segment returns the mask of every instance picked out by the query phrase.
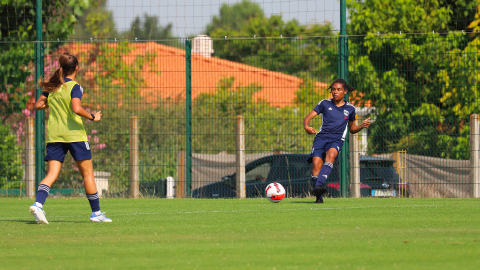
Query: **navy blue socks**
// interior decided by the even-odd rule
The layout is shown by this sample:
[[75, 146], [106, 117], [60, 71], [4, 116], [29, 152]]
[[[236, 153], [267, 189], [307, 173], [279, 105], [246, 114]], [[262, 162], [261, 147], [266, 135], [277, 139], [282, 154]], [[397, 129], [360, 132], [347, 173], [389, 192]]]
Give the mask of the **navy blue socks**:
[[92, 212], [96, 212], [100, 211], [99, 200], [98, 192], [94, 194], [86, 194], [87, 198], [89, 201], [92, 211]]
[[324, 162], [324, 163], [319, 173], [315, 186], [322, 185], [324, 185], [333, 167], [333, 164], [329, 162]]
[[36, 199], [35, 203], [37, 206], [38, 207], [43, 208], [43, 204], [44, 204], [49, 194], [50, 188], [50, 187], [44, 184], [40, 184], [37, 191], [36, 195]]
[[[317, 182], [318, 176], [313, 176], [312, 174], [311, 179], [313, 187], [314, 185], [315, 187]], [[322, 198], [322, 195], [316, 195], [316, 199], [318, 200]]]

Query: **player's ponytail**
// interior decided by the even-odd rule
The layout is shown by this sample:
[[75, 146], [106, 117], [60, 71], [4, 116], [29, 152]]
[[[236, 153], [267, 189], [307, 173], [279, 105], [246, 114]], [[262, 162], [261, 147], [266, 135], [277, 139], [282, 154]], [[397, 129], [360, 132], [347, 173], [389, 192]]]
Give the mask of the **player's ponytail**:
[[355, 89], [351, 86], [343, 79], [339, 78], [340, 79], [336, 79], [327, 89], [327, 90], [329, 89], [331, 90], [334, 84], [338, 83], [342, 84], [343, 88], [350, 92], [352, 91], [356, 91], [356, 89]]
[[47, 92], [54, 92], [59, 89], [60, 86], [65, 83], [64, 77], [70, 75], [74, 73], [78, 65], [78, 61], [76, 57], [67, 53], [65, 53], [60, 56], [59, 61], [60, 66], [54, 73], [48, 81], [39, 80], [39, 85]]

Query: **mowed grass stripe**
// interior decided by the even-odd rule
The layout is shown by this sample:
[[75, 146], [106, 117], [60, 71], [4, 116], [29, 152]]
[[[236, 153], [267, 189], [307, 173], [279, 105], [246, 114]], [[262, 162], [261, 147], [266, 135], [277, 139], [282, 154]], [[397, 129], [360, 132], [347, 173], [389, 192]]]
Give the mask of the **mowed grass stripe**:
[[115, 221], [110, 224], [96, 224], [88, 222], [89, 206], [86, 199], [48, 199], [45, 208], [50, 225], [37, 225], [27, 209], [33, 201], [28, 199], [0, 198], [0, 269], [83, 269], [88, 268], [123, 269], [363, 269], [480, 269], [480, 199], [400, 199], [396, 198], [328, 199], [324, 205], [313, 204], [311, 199], [287, 199], [278, 204], [269, 203], [266, 199], [226, 200], [172, 199], [101, 199], [102, 210]]

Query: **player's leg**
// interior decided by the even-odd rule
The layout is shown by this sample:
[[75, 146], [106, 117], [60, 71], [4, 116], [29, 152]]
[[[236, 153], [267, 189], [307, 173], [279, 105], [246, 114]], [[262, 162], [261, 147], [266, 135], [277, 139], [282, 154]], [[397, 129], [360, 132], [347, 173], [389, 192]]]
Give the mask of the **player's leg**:
[[105, 214], [101, 212], [100, 207], [99, 198], [94, 178], [93, 171], [93, 166], [91, 158], [90, 160], [82, 160], [76, 161], [76, 163], [82, 176], [84, 180], [86, 195], [91, 207], [92, 211], [90, 218], [91, 222], [112, 222], [112, 220], [106, 217]]
[[[311, 182], [313, 187], [315, 187], [317, 184], [318, 176], [321, 169], [324, 163], [322, 158], [318, 157], [313, 157], [312, 160], [312, 165], [313, 163]], [[315, 203], [323, 203], [323, 194], [326, 193], [325, 191], [324, 193], [314, 194], [316, 196], [316, 200]]]
[[50, 189], [53, 184], [58, 178], [64, 159], [65, 155], [68, 151], [62, 143], [48, 143], [46, 148], [47, 154], [43, 160], [48, 161], [48, 171], [46, 176], [40, 183], [36, 194], [36, 198], [35, 203], [31, 206], [29, 210], [36, 219], [37, 223], [44, 224], [49, 224], [45, 216], [45, 213], [43, 209], [43, 205], [48, 197]]
[[90, 149], [88, 142], [76, 142], [70, 144], [70, 151], [84, 180], [85, 189], [86, 195], [91, 207], [92, 211], [90, 218], [91, 222], [112, 222], [112, 220], [105, 217], [105, 213], [100, 212], [100, 207], [99, 198], [93, 172], [93, 166]]
[[319, 186], [325, 186], [325, 184], [333, 168], [333, 165], [338, 156], [341, 150], [343, 145], [343, 141], [331, 141], [325, 144], [325, 149], [327, 149], [327, 152], [325, 153], [324, 160], [325, 160], [321, 169], [320, 170], [318, 179], [317, 184]]
[[329, 176], [330, 173], [333, 168], [333, 165], [338, 155], [337, 149], [335, 148], [330, 148], [326, 153], [325, 157], [325, 161], [322, 166], [319, 173], [318, 178], [317, 185], [324, 185]]
[[41, 181], [36, 194], [36, 198], [35, 203], [31, 206], [29, 210], [39, 224], [49, 224], [46, 218], [45, 213], [43, 210], [43, 206], [49, 194], [50, 188], [57, 179], [61, 169], [62, 163], [56, 160], [52, 160], [48, 162], [48, 172], [45, 178]]
[[323, 203], [323, 196], [327, 191], [326, 187], [322, 185], [318, 185], [318, 177], [324, 162], [323, 160], [325, 155], [325, 145], [329, 142], [323, 139], [315, 138], [310, 155], [308, 162], [313, 163], [312, 174], [311, 180], [314, 187], [311, 192], [316, 196], [316, 203]]
[[312, 170], [311, 179], [313, 187], [315, 186], [318, 178], [319, 173], [323, 165], [323, 161], [321, 157], [320, 157], [314, 156], [316, 157], [312, 157]]

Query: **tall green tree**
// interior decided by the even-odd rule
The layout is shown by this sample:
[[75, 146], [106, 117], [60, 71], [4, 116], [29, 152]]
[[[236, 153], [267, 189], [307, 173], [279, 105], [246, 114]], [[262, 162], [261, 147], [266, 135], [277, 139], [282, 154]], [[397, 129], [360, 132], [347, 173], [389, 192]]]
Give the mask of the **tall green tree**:
[[118, 37], [118, 34], [115, 28], [115, 24], [112, 11], [109, 11], [106, 7], [107, 0], [87, 0], [91, 2], [89, 8], [84, 10], [84, 15], [80, 17], [74, 28], [74, 34], [70, 37], [75, 38], [97, 38], [101, 39], [108, 38]]
[[[332, 26], [329, 24], [301, 25], [295, 20], [284, 22], [281, 16], [274, 15], [269, 18], [263, 17], [255, 17], [251, 19], [238, 31], [232, 31], [228, 28], [219, 28], [212, 32], [212, 36], [246, 36], [252, 38], [246, 39], [241, 39], [214, 40], [214, 44], [215, 56], [237, 62], [270, 70], [298, 76], [305, 72], [320, 81], [324, 79], [326, 75], [319, 71], [324, 57], [320, 55], [325, 48], [333, 46], [336, 41], [328, 36], [333, 37]], [[315, 35], [320, 35], [325, 37], [310, 37]], [[275, 37], [278, 39], [269, 39], [264, 37]]]
[[248, 0], [244, 0], [233, 5], [229, 5], [225, 3], [221, 5], [219, 16], [214, 16], [211, 22], [207, 25], [205, 33], [210, 36], [214, 36], [215, 30], [220, 29], [224, 29], [228, 31], [240, 31], [248, 21], [252, 18], [264, 18], [264, 13], [259, 4], [252, 2]]
[[[60, 39], [68, 38], [73, 32], [73, 28], [83, 14], [83, 11], [90, 6], [90, 0], [58, 0], [54, 1], [46, 0], [42, 0], [42, 24], [43, 39], [45, 40], [61, 38]], [[23, 40], [34, 40], [36, 35], [35, 19], [36, 9], [35, 1], [29, 0], [0, 0], [0, 39]]]
[[160, 25], [158, 16], [151, 16], [147, 14], [144, 14], [143, 18], [137, 17], [135, 19], [132, 23], [129, 31], [122, 34], [127, 38], [135, 38], [147, 40], [155, 39], [168, 38], [173, 38], [172, 29], [172, 24], [170, 23], [165, 26]]
[[[349, 37], [349, 82], [361, 92], [364, 100], [371, 100], [376, 108], [376, 120], [370, 129], [370, 137], [369, 151], [377, 153], [405, 150], [415, 154], [458, 159], [469, 159], [468, 144], [468, 121], [469, 115], [480, 110], [479, 91], [480, 80], [477, 75], [479, 58], [473, 37], [454, 30], [459, 21], [470, 20], [474, 15], [470, 9], [461, 11], [464, 17], [454, 13], [459, 11], [446, 1], [429, 0], [413, 1], [407, 0], [383, 1], [367, 0], [362, 4], [356, 0], [349, 0], [350, 14], [350, 23], [348, 28], [368, 34], [364, 37]], [[379, 36], [375, 32], [400, 31], [433, 30], [450, 32], [448, 34], [410, 35], [395, 34]], [[470, 7], [472, 2], [462, 1], [448, 1], [459, 6]], [[329, 58], [330, 64], [335, 71], [338, 63], [337, 58]]]
[[393, 0], [389, 1], [377, 0], [347, 0], [347, 5], [350, 15], [350, 22], [348, 26], [349, 34], [363, 34], [369, 32], [433, 32], [431, 31], [442, 32], [456, 30], [466, 30], [468, 25], [474, 19], [476, 5], [475, 1], [469, 0]]
[[[7, 40], [18, 41], [13, 43], [3, 43], [0, 47], [0, 115], [7, 117], [13, 113], [17, 113], [26, 107], [26, 102], [30, 97], [28, 94], [29, 89], [26, 84], [26, 78], [32, 74], [32, 67], [34, 52], [34, 43], [26, 41], [36, 40], [36, 21], [35, 17], [36, 11], [35, 1], [29, 0], [0, 0], [0, 39]], [[83, 14], [83, 11], [90, 6], [90, 0], [58, 0], [56, 1], [42, 0], [42, 32], [43, 40], [67, 39], [74, 31], [75, 25]], [[52, 47], [54, 43], [45, 43], [45, 54]]]

